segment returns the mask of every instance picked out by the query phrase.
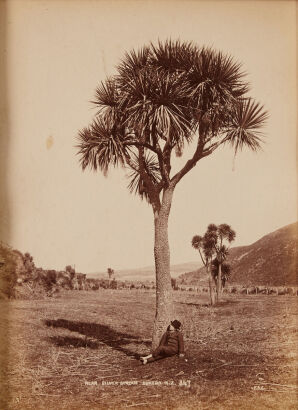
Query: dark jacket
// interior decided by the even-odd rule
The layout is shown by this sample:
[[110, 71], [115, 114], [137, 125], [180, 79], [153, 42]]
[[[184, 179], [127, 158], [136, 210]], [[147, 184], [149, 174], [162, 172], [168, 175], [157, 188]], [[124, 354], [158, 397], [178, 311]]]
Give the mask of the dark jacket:
[[160, 341], [159, 347], [160, 346], [168, 346], [173, 348], [179, 354], [183, 354], [184, 352], [184, 345], [183, 336], [181, 332], [177, 330], [173, 330], [175, 331], [166, 331], [162, 337]]

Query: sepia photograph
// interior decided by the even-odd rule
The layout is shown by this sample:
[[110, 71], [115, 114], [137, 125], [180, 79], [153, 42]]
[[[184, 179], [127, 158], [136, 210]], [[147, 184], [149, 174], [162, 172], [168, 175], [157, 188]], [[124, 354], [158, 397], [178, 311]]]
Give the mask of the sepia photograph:
[[0, 0], [1, 91], [0, 130], [0, 410], [96, 410], [107, 409], [205, 410], [298, 409], [297, 366], [298, 362], [297, 175], [297, 1], [291, 0]]

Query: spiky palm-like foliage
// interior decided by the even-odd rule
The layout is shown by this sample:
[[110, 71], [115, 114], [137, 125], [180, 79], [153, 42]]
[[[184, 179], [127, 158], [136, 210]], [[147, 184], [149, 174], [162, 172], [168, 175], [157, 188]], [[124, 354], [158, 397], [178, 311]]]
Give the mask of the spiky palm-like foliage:
[[200, 255], [202, 261], [205, 267], [208, 267], [211, 262], [213, 254], [214, 254], [214, 250], [211, 245], [210, 241], [210, 237], [207, 232], [203, 237], [199, 235], [195, 235], [192, 239], [192, 247], [198, 251]]
[[[143, 198], [156, 205], [157, 199], [162, 190], [171, 184], [175, 185], [201, 158], [211, 154], [221, 144], [230, 143], [236, 151], [246, 146], [254, 151], [260, 147], [261, 137], [260, 130], [268, 116], [262, 106], [246, 96], [249, 86], [239, 63], [235, 62], [232, 57], [210, 48], [200, 47], [190, 42], [169, 41], [150, 44], [137, 51], [133, 50], [125, 55], [118, 67], [118, 73], [100, 84], [96, 90], [94, 104], [99, 108], [94, 122], [79, 133], [78, 151], [83, 170], [88, 166], [95, 170], [99, 169], [106, 174], [110, 166], [126, 165], [133, 171], [128, 175], [133, 180], [128, 186], [130, 190], [138, 193]], [[174, 149], [177, 155], [182, 155], [185, 144], [192, 142], [195, 137], [197, 141], [197, 150], [189, 162], [175, 175], [171, 175], [171, 155]], [[154, 174], [148, 164], [148, 158], [150, 163], [154, 163]]]

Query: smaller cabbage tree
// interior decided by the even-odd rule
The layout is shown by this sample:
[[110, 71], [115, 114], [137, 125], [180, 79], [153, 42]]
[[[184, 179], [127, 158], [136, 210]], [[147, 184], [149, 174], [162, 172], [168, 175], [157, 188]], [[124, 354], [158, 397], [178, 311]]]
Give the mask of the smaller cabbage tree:
[[209, 251], [213, 251], [216, 255], [216, 258], [218, 262], [218, 274], [217, 278], [216, 287], [217, 301], [220, 301], [222, 289], [222, 266], [228, 255], [229, 250], [229, 246], [233, 240], [234, 241], [236, 236], [236, 232], [232, 229], [230, 225], [226, 224], [214, 225], [216, 224], [210, 224], [207, 229], [207, 234], [209, 239], [208, 244]]
[[207, 232], [203, 236], [195, 235], [192, 239], [192, 246], [199, 252], [202, 262], [205, 267], [208, 278], [209, 286], [210, 297], [210, 301], [211, 305], [215, 305], [215, 295], [213, 287], [213, 283], [214, 279], [212, 275], [211, 267], [212, 265], [212, 258], [214, 254], [214, 251], [210, 243], [210, 239]]
[[199, 251], [200, 256], [208, 275], [210, 294], [211, 306], [215, 303], [214, 299], [213, 282], [216, 282], [216, 301], [220, 301], [223, 283], [225, 283], [229, 275], [229, 267], [224, 262], [228, 255], [229, 245], [235, 239], [236, 235], [235, 231], [227, 224], [222, 224], [218, 225], [213, 224], [209, 224], [205, 233], [204, 236], [195, 235], [192, 239], [192, 246]]

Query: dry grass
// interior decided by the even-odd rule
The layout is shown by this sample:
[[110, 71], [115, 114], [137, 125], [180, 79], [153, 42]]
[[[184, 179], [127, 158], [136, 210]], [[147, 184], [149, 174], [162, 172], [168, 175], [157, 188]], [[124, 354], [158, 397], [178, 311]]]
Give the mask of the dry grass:
[[[1, 376], [3, 402], [0, 409], [120, 409], [124, 408], [181, 409], [295, 409], [297, 402], [296, 372], [297, 368], [297, 330], [295, 318], [297, 313], [297, 297], [285, 296], [227, 296], [220, 306], [209, 308], [207, 296], [188, 292], [174, 292], [177, 316], [183, 323], [188, 362], [175, 356], [143, 367], [137, 359], [139, 355], [149, 351], [155, 300], [153, 291], [100, 290], [96, 292], [70, 291], [62, 293], [57, 299], [1, 301], [2, 325], [1, 336], [9, 342], [9, 353], [3, 344], [1, 349], [3, 368]], [[138, 384], [125, 384], [131, 381]]]

